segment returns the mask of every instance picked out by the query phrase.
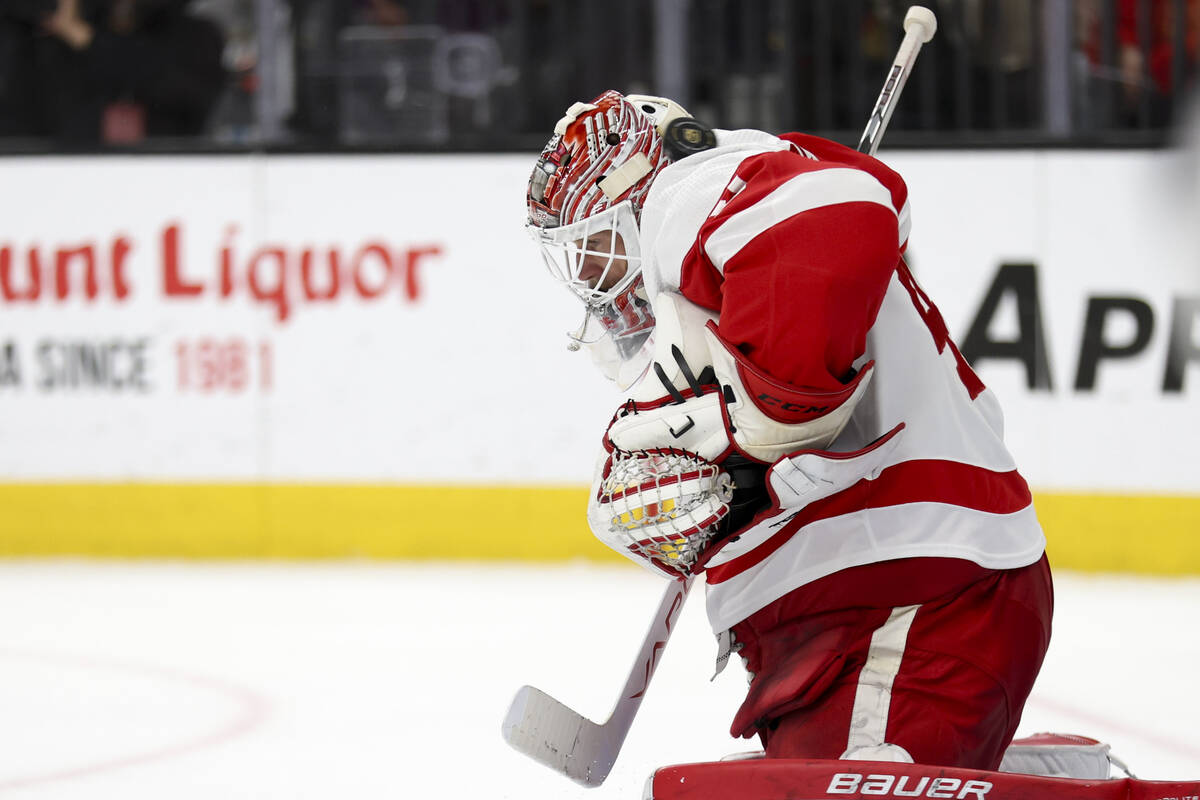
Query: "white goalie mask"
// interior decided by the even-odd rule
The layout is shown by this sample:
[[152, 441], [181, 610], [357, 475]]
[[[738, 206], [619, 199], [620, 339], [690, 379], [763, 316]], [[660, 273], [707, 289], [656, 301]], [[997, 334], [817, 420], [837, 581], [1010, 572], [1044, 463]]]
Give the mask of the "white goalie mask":
[[640, 277], [642, 262], [637, 220], [631, 202], [625, 201], [575, 223], [552, 228], [529, 227], [539, 244], [543, 259], [553, 276], [559, 280], [589, 308], [598, 309], [610, 304]]
[[583, 302], [585, 309], [584, 321], [571, 336], [573, 350], [585, 344], [604, 374], [625, 388], [638, 378], [646, 365], [637, 362], [653, 330], [655, 321], [642, 283], [642, 259], [637, 222], [631, 202], [625, 201], [571, 225], [547, 229], [530, 227], [539, 244], [542, 257], [551, 274]]
[[575, 103], [556, 126], [554, 134], [537, 161], [527, 188], [528, 229], [539, 245], [543, 259], [552, 274], [585, 304], [585, 318], [572, 338], [571, 350], [585, 344], [604, 373], [624, 388], [635, 382], [649, 365], [647, 345], [655, 322], [641, 279], [644, 253], [638, 236], [640, 209], [655, 177], [669, 163], [663, 148], [662, 131], [669, 122], [687, 113], [675, 103], [661, 98], [623, 95], [609, 91], [589, 103]]

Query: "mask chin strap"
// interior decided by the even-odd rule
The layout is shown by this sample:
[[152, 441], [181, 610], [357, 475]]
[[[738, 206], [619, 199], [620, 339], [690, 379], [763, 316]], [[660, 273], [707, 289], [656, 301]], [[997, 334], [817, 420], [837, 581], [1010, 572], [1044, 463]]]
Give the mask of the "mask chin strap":
[[577, 352], [582, 345], [590, 345], [600, 341], [609, 331], [603, 331], [595, 338], [586, 338], [587, 330], [595, 318], [595, 314], [602, 312], [603, 306], [594, 306], [584, 303], [584, 317], [578, 328], [573, 332], [568, 332], [567, 335], [570, 340], [567, 349], [572, 352]]
[[571, 340], [566, 348], [571, 352], [576, 352], [580, 350], [581, 345], [594, 343], [585, 339], [587, 329], [592, 315], [592, 311], [590, 307], [586, 305], [584, 307], [585, 314], [583, 320], [578, 328], [573, 332], [568, 332], [566, 336]]

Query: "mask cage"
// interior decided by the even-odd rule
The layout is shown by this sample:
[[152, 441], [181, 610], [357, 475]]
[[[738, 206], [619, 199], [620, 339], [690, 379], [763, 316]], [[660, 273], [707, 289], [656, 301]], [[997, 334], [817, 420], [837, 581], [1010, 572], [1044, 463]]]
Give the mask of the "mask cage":
[[[590, 311], [597, 312], [612, 304], [634, 284], [641, 274], [642, 262], [636, 217], [631, 202], [625, 201], [571, 225], [550, 228], [528, 225], [528, 230], [538, 244], [544, 262], [551, 274], [584, 302]], [[590, 282], [581, 276], [589, 256], [605, 261], [601, 274]], [[623, 261], [625, 272], [610, 288], [601, 289], [606, 279]], [[625, 255], [617, 254], [618, 241], [624, 247]]]

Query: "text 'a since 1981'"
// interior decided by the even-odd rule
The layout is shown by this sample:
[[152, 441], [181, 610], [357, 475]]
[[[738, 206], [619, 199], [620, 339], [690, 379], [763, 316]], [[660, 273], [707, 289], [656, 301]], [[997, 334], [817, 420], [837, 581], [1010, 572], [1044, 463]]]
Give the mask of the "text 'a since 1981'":
[[0, 339], [0, 392], [28, 389], [44, 394], [93, 393], [147, 395], [160, 386], [171, 386], [180, 394], [215, 395], [235, 395], [249, 392], [268, 393], [274, 386], [274, 351], [270, 339], [253, 341], [240, 337], [197, 336], [175, 339], [166, 350], [172, 370], [167, 374], [157, 375], [155, 357], [159, 352], [152, 337], [40, 338], [27, 343], [14, 339]]

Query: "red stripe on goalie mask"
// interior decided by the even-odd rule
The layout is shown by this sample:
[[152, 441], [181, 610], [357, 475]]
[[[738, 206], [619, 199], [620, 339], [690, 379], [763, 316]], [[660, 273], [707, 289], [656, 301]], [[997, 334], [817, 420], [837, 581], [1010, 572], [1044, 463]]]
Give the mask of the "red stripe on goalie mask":
[[[618, 92], [608, 90], [591, 101], [592, 108], [578, 112], [547, 144], [539, 157], [527, 186], [527, 203], [529, 219], [535, 226], [547, 228], [569, 225], [594, 215], [624, 200], [630, 200], [638, 214], [655, 176], [669, 163], [664, 153], [662, 140], [648, 115]], [[617, 197], [608, 198], [597, 182], [639, 154], [646, 157], [650, 170]]]

